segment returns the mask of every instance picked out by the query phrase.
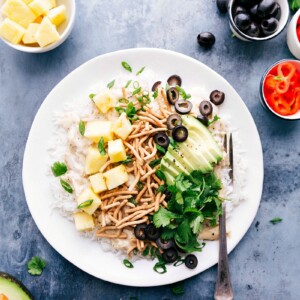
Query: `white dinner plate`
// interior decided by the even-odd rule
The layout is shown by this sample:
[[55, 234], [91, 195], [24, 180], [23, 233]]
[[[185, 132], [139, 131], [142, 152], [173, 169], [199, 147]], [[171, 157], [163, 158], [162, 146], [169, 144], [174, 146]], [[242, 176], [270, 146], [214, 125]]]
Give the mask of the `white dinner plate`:
[[97, 241], [92, 241], [79, 235], [75, 228], [74, 224], [63, 217], [56, 211], [50, 208], [52, 197], [47, 170], [46, 162], [49, 158], [47, 152], [54, 128], [52, 121], [53, 112], [62, 110], [63, 104], [79, 98], [85, 99], [90, 92], [89, 88], [100, 82], [108, 82], [121, 71], [120, 62], [127, 60], [134, 70], [139, 70], [143, 66], [150, 68], [159, 75], [157, 80], [167, 79], [171, 74], [178, 74], [183, 78], [186, 89], [199, 85], [204, 86], [209, 91], [217, 89], [224, 91], [227, 96], [221, 110], [232, 116], [232, 126], [239, 129], [239, 137], [245, 151], [244, 158], [248, 162], [247, 181], [243, 192], [247, 195], [247, 200], [240, 203], [234, 210], [228, 221], [231, 233], [228, 243], [228, 252], [232, 251], [246, 233], [252, 222], [259, 206], [262, 191], [263, 179], [263, 163], [261, 143], [255, 124], [248, 110], [237, 93], [225, 79], [205, 65], [191, 58], [181, 54], [169, 51], [157, 49], [132, 49], [106, 54], [95, 58], [82, 65], [72, 72], [57, 85], [49, 94], [41, 106], [34, 120], [28, 139], [25, 151], [23, 165], [23, 184], [27, 202], [33, 218], [41, 232], [50, 244], [65, 258], [84, 271], [98, 278], [115, 283], [133, 286], [154, 286], [167, 284], [186, 279], [203, 271], [217, 263], [218, 259], [218, 242], [208, 242], [201, 253], [197, 254], [199, 262], [197, 268], [193, 270], [187, 269], [184, 265], [177, 267], [169, 266], [166, 274], [159, 274], [153, 271], [154, 261], [140, 260], [134, 263], [134, 268], [130, 269], [125, 267], [121, 259], [112, 253], [103, 251]]

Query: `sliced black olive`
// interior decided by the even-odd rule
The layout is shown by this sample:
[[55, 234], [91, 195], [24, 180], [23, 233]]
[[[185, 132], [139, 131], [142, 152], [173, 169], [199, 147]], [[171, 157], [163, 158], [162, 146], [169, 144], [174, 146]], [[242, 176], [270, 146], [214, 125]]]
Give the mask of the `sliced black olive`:
[[167, 149], [170, 143], [170, 141], [168, 137], [165, 133], [161, 132], [154, 134], [154, 139], [155, 143], [164, 148]]
[[259, 3], [262, 0], [240, 0], [238, 1], [237, 1], [239, 5], [240, 5], [246, 8], [249, 8], [255, 4]]
[[169, 77], [167, 81], [168, 85], [171, 86], [181, 86], [182, 82], [182, 80], [180, 76], [176, 75], [173, 75]]
[[135, 228], [134, 229], [134, 233], [136, 238], [140, 240], [146, 240], [146, 234], [145, 229], [147, 225], [148, 224], [143, 223], [141, 224], [137, 224]]
[[234, 17], [241, 13], [247, 13], [247, 11], [243, 6], [235, 5], [237, 6], [233, 6], [232, 9], [232, 13], [233, 17]]
[[177, 100], [175, 103], [175, 108], [176, 112], [177, 112], [181, 114], [185, 114], [189, 113], [192, 109], [193, 106], [191, 102], [187, 100]]
[[275, 18], [279, 21], [281, 17], [281, 9], [280, 5], [276, 2], [273, 10], [270, 14], [270, 17], [274, 17]]
[[222, 13], [226, 13], [227, 12], [228, 4], [229, 0], [217, 0], [217, 2], [216, 2], [218, 10]]
[[251, 37], [259, 37], [261, 34], [261, 30], [259, 25], [253, 22], [251, 22], [250, 27], [245, 33], [246, 34]]
[[156, 228], [154, 224], [151, 223], [147, 225], [145, 229], [146, 236], [148, 240], [154, 241], [158, 239], [159, 238], [161, 233], [161, 229], [160, 228]]
[[194, 269], [196, 268], [198, 264], [198, 260], [196, 256], [192, 254], [190, 254], [186, 256], [185, 261], [185, 265], [190, 269]]
[[157, 88], [161, 85], [161, 81], [158, 81], [154, 83], [152, 87], [152, 88], [153, 93], [156, 89], [157, 91]]
[[205, 48], [209, 48], [213, 46], [215, 42], [215, 37], [212, 33], [208, 32], [202, 32], [197, 36], [197, 40], [199, 45]]
[[273, 11], [275, 6], [276, 6], [276, 1], [274, 0], [262, 0], [259, 4], [257, 9], [257, 13], [259, 17], [264, 18], [270, 16], [270, 15]]
[[271, 17], [271, 18], [263, 20], [261, 24], [262, 32], [267, 36], [273, 34], [276, 30], [278, 26], [278, 20], [273, 17]]
[[174, 87], [172, 87], [167, 90], [167, 98], [168, 102], [172, 105], [176, 104], [175, 103], [179, 98], [179, 91]]
[[175, 248], [171, 248], [166, 250], [165, 250], [162, 255], [163, 260], [167, 263], [172, 263], [176, 261], [178, 257], [178, 253], [176, 249]]
[[224, 102], [225, 98], [225, 94], [223, 92], [216, 90], [215, 90], [211, 92], [210, 96], [210, 100], [213, 104], [218, 105], [222, 104]]
[[197, 118], [203, 125], [208, 126], [208, 122], [209, 122], [208, 118], [204, 116], [201, 114], [200, 113], [197, 117]]
[[182, 120], [180, 116], [181, 115], [175, 114], [170, 115], [167, 119], [167, 128], [170, 130], [172, 130], [175, 126], [182, 125]]
[[170, 248], [175, 247], [175, 243], [173, 239], [165, 240], [161, 239], [163, 238], [158, 238], [156, 241], [157, 246], [161, 249], [164, 250], [166, 250]]
[[167, 203], [170, 199], [171, 201], [172, 195], [172, 193], [168, 190], [166, 190], [164, 194], [165, 194], [165, 199], [164, 199]]
[[234, 21], [236, 25], [238, 28], [239, 29], [244, 32], [248, 30], [250, 27], [251, 22], [251, 18], [250, 18], [249, 14], [243, 13], [239, 13], [241, 14], [236, 15], [234, 19]]
[[212, 104], [208, 101], [204, 100], [206, 101], [202, 101], [199, 106], [200, 113], [204, 116], [207, 117], [212, 114], [213, 110]]
[[188, 131], [187, 128], [181, 125], [177, 126], [173, 129], [172, 134], [173, 139], [178, 142], [183, 142], [187, 139], [188, 135]]

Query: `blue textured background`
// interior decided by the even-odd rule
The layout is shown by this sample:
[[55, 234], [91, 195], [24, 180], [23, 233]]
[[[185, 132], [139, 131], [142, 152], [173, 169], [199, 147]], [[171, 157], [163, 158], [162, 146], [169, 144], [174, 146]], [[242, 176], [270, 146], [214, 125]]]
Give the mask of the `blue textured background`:
[[[258, 89], [261, 76], [268, 66], [279, 59], [291, 57], [286, 45], [286, 30], [277, 38], [267, 42], [251, 44], [233, 38], [229, 29], [227, 17], [217, 12], [215, 1], [201, 0], [160, 0], [154, 1], [96, 0], [77, 1], [77, 13], [75, 26], [68, 40], [58, 48], [46, 54], [27, 54], [16, 51], [0, 42], [0, 140], [0, 270], [11, 273], [24, 282], [37, 299], [117, 299], [128, 300], [132, 297], [142, 299], [212, 299], [216, 274], [216, 266], [185, 281], [185, 293], [182, 297], [173, 295], [168, 286], [152, 288], [135, 288], [116, 285], [91, 277], [75, 267], [54, 251], [41, 235], [28, 210], [24, 196], [21, 176], [23, 152], [32, 121], [40, 105], [52, 88], [72, 70], [91, 58], [107, 52], [134, 47], [155, 47], [178, 51], [205, 63], [226, 78], [240, 94], [255, 119], [261, 138], [264, 152], [265, 170], [264, 190], [259, 211], [250, 229], [242, 241], [230, 255], [230, 263], [235, 299], [300, 299], [300, 241], [299, 237], [300, 217], [299, 161], [300, 157], [300, 123], [283, 121], [272, 116], [261, 107], [258, 96]], [[27, 273], [26, 263], [34, 254], [46, 258], [47, 266], [41, 277], [33, 277]], [[212, 31], [216, 36], [216, 45], [209, 51], [198, 48], [196, 41], [197, 34], [202, 31]], [[273, 226], [268, 221], [277, 216], [284, 218], [282, 223]]]

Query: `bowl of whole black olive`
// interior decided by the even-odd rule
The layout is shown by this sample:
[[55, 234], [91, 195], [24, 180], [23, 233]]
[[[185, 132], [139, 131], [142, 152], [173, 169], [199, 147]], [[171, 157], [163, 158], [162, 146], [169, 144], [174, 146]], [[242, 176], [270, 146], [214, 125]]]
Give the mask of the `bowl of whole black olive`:
[[231, 29], [234, 35], [244, 41], [262, 41], [271, 39], [280, 34], [288, 23], [289, 13], [289, 6], [287, 0], [230, 0], [228, 8]]

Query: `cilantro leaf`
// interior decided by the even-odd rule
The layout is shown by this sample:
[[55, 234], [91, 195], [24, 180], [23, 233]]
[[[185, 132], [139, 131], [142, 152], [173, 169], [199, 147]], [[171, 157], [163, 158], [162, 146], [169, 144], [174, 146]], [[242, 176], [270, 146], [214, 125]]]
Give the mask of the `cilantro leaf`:
[[208, 126], [212, 125], [214, 123], [220, 119], [220, 117], [216, 115], [215, 115], [213, 119], [208, 121]]
[[136, 121], [138, 118], [137, 114], [138, 110], [137, 110], [132, 102], [129, 102], [126, 108], [120, 107], [115, 107], [115, 109], [120, 115], [123, 112], [125, 112], [128, 118], [131, 122], [134, 121]]
[[191, 98], [191, 95], [186, 93], [184, 89], [179, 86], [176, 86], [176, 90], [178, 91], [180, 95], [183, 99], [183, 100], [187, 100], [187, 99]]
[[169, 225], [172, 219], [180, 218], [180, 216], [171, 212], [166, 209], [162, 207], [160, 207], [160, 209], [154, 214], [153, 218], [153, 222], [154, 224], [157, 228], [162, 227]]
[[55, 177], [58, 177], [66, 173], [67, 171], [67, 167], [65, 163], [59, 162], [55, 162], [51, 168], [52, 171]]
[[104, 156], [106, 155], [106, 153], [104, 139], [105, 138], [101, 137], [98, 143], [98, 149], [101, 155]]
[[41, 258], [37, 256], [35, 256], [29, 261], [28, 261], [27, 265], [28, 273], [30, 273], [32, 275], [41, 275], [43, 271], [43, 270], [46, 266], [46, 261]]
[[291, 10], [296, 11], [294, 10], [300, 9], [300, 0], [289, 0], [289, 3]]

